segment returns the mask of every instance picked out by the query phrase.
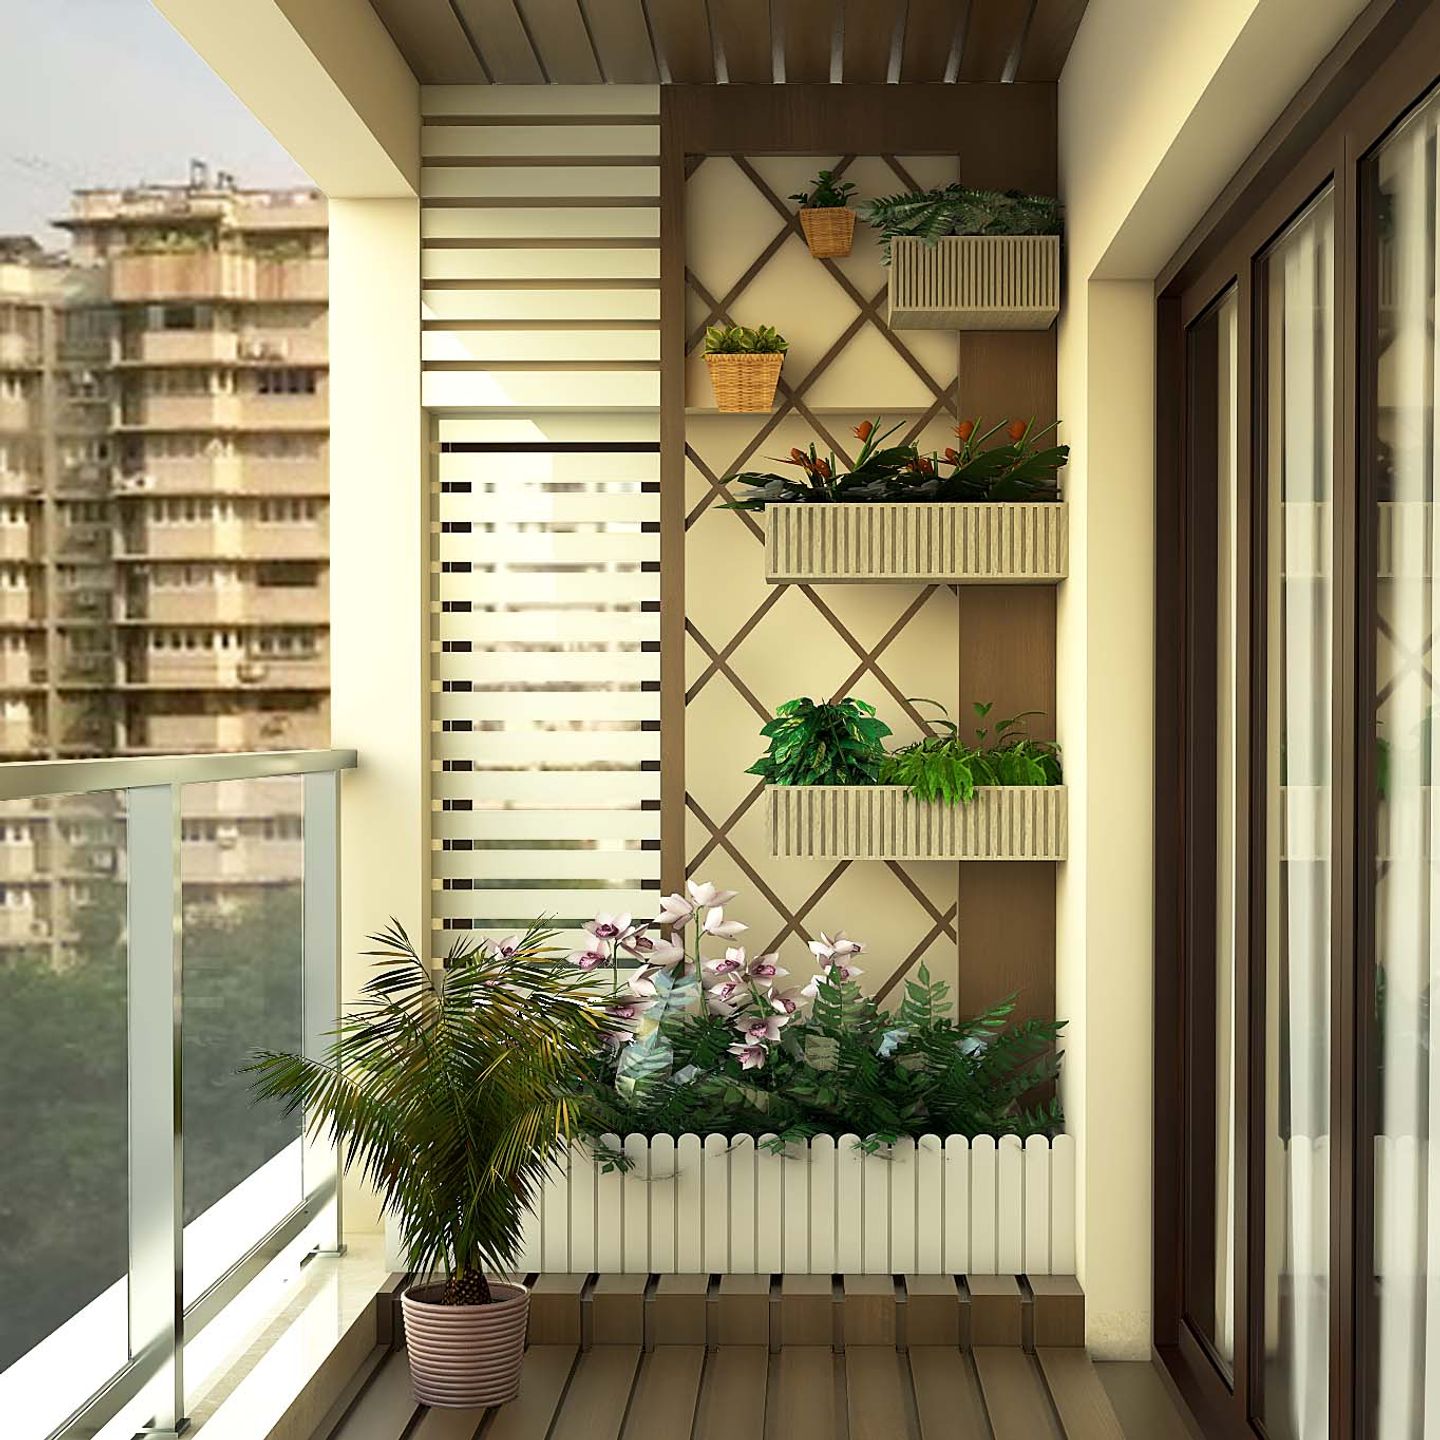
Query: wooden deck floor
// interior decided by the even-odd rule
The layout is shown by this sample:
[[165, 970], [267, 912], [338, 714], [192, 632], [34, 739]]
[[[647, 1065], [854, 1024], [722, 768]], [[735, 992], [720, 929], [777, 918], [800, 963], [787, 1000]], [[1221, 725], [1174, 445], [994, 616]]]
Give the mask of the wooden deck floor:
[[431, 1409], [415, 1404], [404, 1351], [377, 1352], [372, 1374], [345, 1414], [316, 1433], [315, 1440], [737, 1440], [1090, 1440], [1155, 1440], [1162, 1430], [1123, 1431], [1095, 1366], [1083, 1350], [980, 1347], [971, 1352], [936, 1347], [900, 1352], [892, 1347], [860, 1346], [838, 1353], [825, 1346], [793, 1346], [771, 1354], [759, 1346], [663, 1346], [597, 1345], [585, 1352], [571, 1346], [539, 1345], [529, 1351], [521, 1397], [496, 1411]]

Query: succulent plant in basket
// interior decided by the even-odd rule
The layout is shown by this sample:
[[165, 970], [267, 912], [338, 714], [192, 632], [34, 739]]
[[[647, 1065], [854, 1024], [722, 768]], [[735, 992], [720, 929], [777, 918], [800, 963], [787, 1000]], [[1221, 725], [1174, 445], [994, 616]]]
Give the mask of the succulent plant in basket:
[[612, 1024], [585, 977], [557, 967], [552, 932], [538, 926], [499, 945], [459, 938], [433, 971], [394, 919], [375, 937], [377, 967], [355, 1006], [339, 1021], [331, 1048], [321, 1057], [262, 1051], [249, 1067], [256, 1095], [302, 1112], [309, 1134], [336, 1142], [346, 1168], [356, 1170], [379, 1191], [384, 1209], [404, 1232], [408, 1268], [422, 1280], [401, 1297], [416, 1398], [431, 1406], [477, 1406], [503, 1403], [518, 1394], [530, 1295], [523, 1285], [488, 1280], [486, 1271], [507, 1270], [518, 1253], [523, 1215], [576, 1124], [573, 1080]]
[[704, 356], [715, 393], [717, 409], [723, 413], [759, 413], [771, 410], [788, 341], [773, 327], [763, 325], [758, 327], [716, 326], [708, 329], [705, 336]]
[[822, 169], [808, 191], [799, 192], [788, 197], [799, 204], [799, 218], [811, 255], [817, 258], [841, 258], [851, 254], [855, 222], [855, 212], [848, 204], [855, 187], [853, 183], [837, 179], [833, 171]]

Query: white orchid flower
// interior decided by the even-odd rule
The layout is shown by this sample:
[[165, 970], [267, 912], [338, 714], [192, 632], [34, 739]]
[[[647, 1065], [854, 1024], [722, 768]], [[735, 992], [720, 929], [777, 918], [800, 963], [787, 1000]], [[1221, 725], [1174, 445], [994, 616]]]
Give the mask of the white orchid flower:
[[663, 898], [655, 923], [668, 928], [687, 923], [696, 911], [696, 907], [677, 892]]
[[744, 1070], [764, 1068], [767, 1053], [764, 1044], [751, 1044], [737, 1043], [727, 1047], [730, 1053], [736, 1055]]
[[746, 1016], [736, 1021], [736, 1028], [747, 1043], [772, 1043], [780, 1039], [781, 1030], [788, 1021], [788, 1017], [772, 1014], [767, 1016]]
[[709, 882], [697, 883], [689, 880], [687, 887], [692, 903], [692, 909], [696, 910], [716, 906], [722, 906], [735, 898], [738, 892], [719, 889]]
[[702, 927], [703, 933], [721, 938], [733, 938], [745, 932], [749, 927], [740, 922], [725, 920], [723, 908], [716, 906], [707, 910]]
[[779, 957], [778, 952], [759, 956], [750, 962], [747, 972], [748, 977], [755, 981], [768, 982], [780, 977], [788, 976], [789, 972], [778, 964]]
[[832, 961], [850, 955], [859, 955], [865, 948], [862, 943], [850, 940], [843, 931], [838, 931], [834, 937], [829, 936], [822, 932], [817, 940], [809, 941], [809, 948], [821, 961]]
[[611, 940], [620, 938], [632, 927], [632, 917], [627, 913], [613, 915], [602, 912], [585, 924], [584, 929], [598, 940]]

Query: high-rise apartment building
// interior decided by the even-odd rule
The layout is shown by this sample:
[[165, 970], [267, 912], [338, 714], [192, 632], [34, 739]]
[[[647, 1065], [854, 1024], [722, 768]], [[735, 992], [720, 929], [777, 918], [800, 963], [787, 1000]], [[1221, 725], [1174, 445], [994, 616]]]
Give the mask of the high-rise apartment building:
[[[67, 254], [48, 255], [31, 241], [0, 239], [0, 759], [310, 747], [328, 744], [328, 586], [327, 219], [324, 198], [312, 190], [240, 190], [231, 176], [194, 163], [187, 183], [78, 191], [60, 225], [71, 236]], [[211, 800], [190, 794], [185, 823], [187, 881], [225, 893], [299, 876], [299, 796], [285, 785], [219, 788]], [[35, 940], [61, 943], [85, 877], [115, 867], [102, 816], [95, 835], [62, 837], [60, 811], [0, 824], [0, 948]]]

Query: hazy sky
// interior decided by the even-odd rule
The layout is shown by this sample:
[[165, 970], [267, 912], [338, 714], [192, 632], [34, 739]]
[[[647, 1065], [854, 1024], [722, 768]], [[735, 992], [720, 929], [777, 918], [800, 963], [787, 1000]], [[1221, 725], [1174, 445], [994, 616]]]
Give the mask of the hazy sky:
[[147, 0], [0, 0], [0, 159], [0, 234], [31, 233], [52, 245], [64, 238], [47, 223], [66, 211], [72, 188], [184, 180], [192, 156], [233, 172], [244, 187], [308, 183], [299, 167]]

